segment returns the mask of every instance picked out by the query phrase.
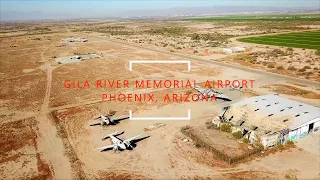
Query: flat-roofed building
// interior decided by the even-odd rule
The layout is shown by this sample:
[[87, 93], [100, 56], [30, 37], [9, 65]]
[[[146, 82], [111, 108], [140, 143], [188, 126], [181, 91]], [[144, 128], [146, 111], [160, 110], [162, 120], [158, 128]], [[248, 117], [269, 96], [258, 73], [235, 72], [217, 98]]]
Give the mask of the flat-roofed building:
[[63, 40], [70, 42], [87, 42], [88, 40], [84, 38], [76, 38], [72, 37], [70, 38], [66, 38]]
[[289, 140], [293, 140], [304, 137], [310, 133], [314, 133], [320, 129], [320, 109], [316, 107], [284, 98], [278, 95], [264, 95], [249, 98], [236, 102], [224, 108], [223, 112], [220, 114], [219, 118], [214, 119], [213, 122], [217, 124], [217, 119], [221, 122], [233, 124], [233, 131], [242, 131], [244, 137], [248, 138], [251, 141], [259, 141], [266, 147], [274, 146], [277, 142], [284, 143]]
[[231, 53], [244, 52], [245, 50], [245, 48], [243, 47], [233, 47], [231, 48], [223, 48], [223, 52], [226, 53]]

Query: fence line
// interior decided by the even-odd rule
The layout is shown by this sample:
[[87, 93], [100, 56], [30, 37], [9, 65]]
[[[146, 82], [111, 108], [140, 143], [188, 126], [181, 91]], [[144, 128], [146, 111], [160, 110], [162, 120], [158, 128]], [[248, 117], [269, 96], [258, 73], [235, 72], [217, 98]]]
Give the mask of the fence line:
[[188, 130], [192, 129], [188, 126], [184, 126], [186, 127], [182, 127], [180, 130], [183, 134], [187, 136], [191, 139], [196, 143], [213, 153], [219, 158], [226, 162], [230, 165], [243, 160], [249, 157], [262, 151], [264, 149], [260, 147], [251, 151], [235, 157], [231, 157], [221, 152], [212, 146], [202, 140], [197, 136], [193, 134], [193, 133]]

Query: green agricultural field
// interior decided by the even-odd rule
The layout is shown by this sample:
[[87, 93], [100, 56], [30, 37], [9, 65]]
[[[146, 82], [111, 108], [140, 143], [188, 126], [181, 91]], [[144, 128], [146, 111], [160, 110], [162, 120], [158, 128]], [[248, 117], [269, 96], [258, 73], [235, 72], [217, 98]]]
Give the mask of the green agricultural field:
[[274, 35], [270, 35], [254, 37], [238, 39], [238, 41], [250, 43], [261, 44], [291, 47], [297, 48], [316, 49], [320, 49], [320, 31], [306, 31], [304, 32], [297, 32], [282, 34]]
[[234, 16], [214, 17], [198, 17], [185, 19], [185, 20], [202, 21], [320, 21], [320, 15], [318, 14], [312, 14], [308, 15], [275, 15], [255, 16]]

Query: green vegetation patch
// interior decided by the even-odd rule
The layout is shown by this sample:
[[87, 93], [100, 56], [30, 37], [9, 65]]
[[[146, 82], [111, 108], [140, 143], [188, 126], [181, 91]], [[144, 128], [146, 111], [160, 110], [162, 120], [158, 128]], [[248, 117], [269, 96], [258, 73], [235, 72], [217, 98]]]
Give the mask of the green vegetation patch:
[[86, 32], [93, 32], [104, 33], [112, 35], [134, 35], [138, 32], [131, 31], [133, 30], [129, 28], [127, 28], [124, 26], [97, 26], [99, 27], [94, 27], [78, 29], [73, 30], [73, 32], [77, 32], [81, 31]]
[[191, 36], [191, 40], [197, 40], [214, 41], [226, 41], [230, 38], [235, 36], [223, 34], [218, 33], [202, 34], [193, 33]]
[[239, 39], [238, 40], [242, 42], [252, 43], [259, 44], [273, 45], [278, 46], [282, 46], [299, 48], [316, 49], [320, 49], [320, 31], [309, 31], [307, 32], [300, 32], [283, 34], [273, 35], [269, 35], [256, 37], [252, 37]]
[[183, 35], [188, 32], [188, 29], [184, 27], [160, 27], [158, 28], [153, 28], [149, 30], [145, 31], [146, 33], [153, 34], [161, 35], [174, 36], [179, 36]]
[[204, 21], [320, 21], [320, 16], [315, 14], [316, 15], [310, 14], [312, 15], [275, 15], [255, 16], [235, 16], [215, 17], [198, 17], [185, 19], [185, 20]]
[[232, 132], [233, 137], [237, 139], [241, 139], [243, 136], [241, 135], [243, 135], [241, 131], [237, 131], [233, 133]]
[[221, 122], [220, 129], [221, 131], [231, 133], [232, 130], [231, 125], [232, 124], [222, 123]]

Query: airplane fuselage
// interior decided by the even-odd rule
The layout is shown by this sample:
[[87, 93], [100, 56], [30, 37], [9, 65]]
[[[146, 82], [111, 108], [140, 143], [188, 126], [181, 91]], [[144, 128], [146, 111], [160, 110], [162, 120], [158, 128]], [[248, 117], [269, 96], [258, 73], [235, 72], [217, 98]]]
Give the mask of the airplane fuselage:
[[110, 136], [111, 140], [112, 140], [113, 144], [124, 150], [124, 149], [128, 149], [127, 148], [124, 142], [120, 139], [114, 136]]
[[100, 116], [101, 120], [101, 125], [108, 125], [112, 123], [110, 122], [112, 122], [110, 118], [102, 115]]

